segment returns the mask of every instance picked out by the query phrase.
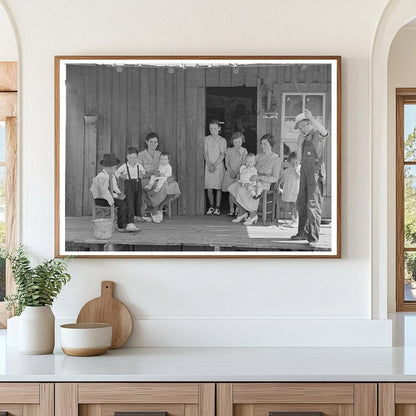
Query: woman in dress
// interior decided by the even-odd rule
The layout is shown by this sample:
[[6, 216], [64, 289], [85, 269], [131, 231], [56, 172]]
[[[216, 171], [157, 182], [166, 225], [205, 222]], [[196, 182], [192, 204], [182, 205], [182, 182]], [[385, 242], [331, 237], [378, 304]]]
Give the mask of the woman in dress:
[[[260, 140], [260, 148], [261, 152], [256, 156], [256, 162], [255, 166], [257, 170], [258, 174], [251, 177], [251, 181], [261, 181], [261, 186], [263, 190], [269, 190], [272, 183], [277, 183], [279, 179], [281, 167], [281, 158], [271, 150], [275, 143], [274, 137], [270, 134], [265, 134]], [[257, 212], [259, 204], [259, 199], [252, 196], [246, 187], [240, 185], [236, 182], [229, 187], [229, 192], [233, 194], [238, 207], [238, 217], [232, 221], [235, 222], [240, 222], [245, 220], [244, 225], [251, 225], [257, 222], [258, 219]]]
[[[163, 219], [162, 209], [164, 205], [176, 199], [180, 196], [180, 191], [179, 186], [172, 176], [165, 182], [157, 193], [149, 192], [143, 189], [145, 202], [152, 206], [152, 210], [151, 217], [153, 222], [160, 223]], [[154, 132], [150, 132], [145, 139], [145, 145], [146, 149], [142, 151], [138, 154], [138, 160], [145, 170], [145, 175], [142, 179], [142, 187], [144, 188], [149, 182], [151, 176], [156, 173], [159, 167], [161, 152], [157, 149], [159, 142], [159, 136]]]

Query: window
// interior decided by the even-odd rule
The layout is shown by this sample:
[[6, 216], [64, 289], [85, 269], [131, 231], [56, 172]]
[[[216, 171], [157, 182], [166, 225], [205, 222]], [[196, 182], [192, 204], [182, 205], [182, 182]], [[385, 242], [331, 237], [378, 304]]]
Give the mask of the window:
[[[0, 62], [0, 245], [9, 249], [15, 248], [17, 235], [16, 229], [17, 225], [16, 193], [17, 147], [17, 121], [16, 117], [17, 101], [17, 66], [16, 62]], [[4, 327], [7, 319], [7, 315], [4, 311], [5, 308], [4, 295], [14, 291], [14, 285], [11, 273], [8, 265], [2, 264], [0, 259], [0, 327]]]
[[[281, 134], [282, 139], [281, 144], [280, 154], [286, 154], [289, 152], [297, 151], [297, 142], [299, 131], [294, 130], [295, 119], [297, 115], [303, 112], [307, 109], [311, 111], [314, 117], [325, 126], [324, 114], [325, 116], [325, 107], [326, 93], [320, 93], [315, 94], [307, 93], [283, 93], [283, 108]], [[287, 147], [286, 153], [284, 153], [284, 148], [285, 144]]]
[[396, 294], [398, 311], [416, 311], [416, 89], [397, 89], [396, 96], [397, 107], [396, 118], [396, 135], [397, 141], [396, 145], [397, 159], [396, 181], [397, 185], [396, 198], [396, 231], [397, 235], [396, 244]]
[[[5, 122], [0, 121], [0, 247], [5, 247], [6, 245], [5, 215], [6, 205], [6, 194], [5, 190], [6, 184], [6, 146], [5, 148], [6, 140], [6, 129]], [[0, 300], [3, 300], [6, 293], [6, 267], [4, 259], [0, 259]]]

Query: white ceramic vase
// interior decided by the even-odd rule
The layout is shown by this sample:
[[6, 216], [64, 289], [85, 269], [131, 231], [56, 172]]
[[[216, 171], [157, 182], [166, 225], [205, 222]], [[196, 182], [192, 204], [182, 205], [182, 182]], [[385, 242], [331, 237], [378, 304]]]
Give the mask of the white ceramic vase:
[[7, 331], [6, 335], [7, 343], [7, 347], [13, 347], [18, 348], [19, 342], [18, 344], [19, 336], [19, 322], [20, 318], [19, 316], [15, 316], [7, 319]]
[[19, 352], [26, 354], [48, 354], [53, 352], [55, 337], [55, 318], [50, 306], [26, 306], [21, 315], [19, 321]]

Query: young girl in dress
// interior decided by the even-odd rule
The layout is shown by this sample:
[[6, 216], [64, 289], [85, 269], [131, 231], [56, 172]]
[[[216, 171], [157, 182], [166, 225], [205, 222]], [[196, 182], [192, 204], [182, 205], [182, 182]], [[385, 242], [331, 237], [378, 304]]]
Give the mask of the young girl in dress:
[[[209, 126], [210, 135], [205, 137], [204, 142], [205, 172], [205, 186], [210, 206], [206, 214], [209, 215], [221, 215], [220, 208], [222, 193], [222, 186], [225, 168], [224, 167], [224, 159], [227, 146], [226, 140], [222, 137], [219, 134], [221, 128], [218, 120], [215, 119], [210, 121]], [[214, 209], [214, 190], [216, 190], [216, 203]]]
[[[237, 131], [238, 132], [234, 132], [231, 138], [231, 143], [232, 147], [227, 148], [225, 156], [225, 165], [226, 169], [223, 183], [222, 187], [222, 191], [227, 192], [230, 185], [237, 181], [238, 172], [245, 161], [247, 153], [247, 149], [241, 146], [246, 141], [242, 133]], [[235, 206], [235, 200], [233, 195], [229, 192], [229, 206], [230, 208], [229, 215], [232, 216], [236, 213]]]
[[298, 213], [296, 207], [296, 202], [299, 190], [300, 178], [300, 165], [297, 156], [296, 152], [291, 152], [288, 157], [289, 167], [284, 170], [282, 174], [281, 182], [283, 183], [282, 200], [284, 202], [289, 203], [291, 211], [291, 221], [290, 226], [293, 227], [297, 226], [298, 217]]

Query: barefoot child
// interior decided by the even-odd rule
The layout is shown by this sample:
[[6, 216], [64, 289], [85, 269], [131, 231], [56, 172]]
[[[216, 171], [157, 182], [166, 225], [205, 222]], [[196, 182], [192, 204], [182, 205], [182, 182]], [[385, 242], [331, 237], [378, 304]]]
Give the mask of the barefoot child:
[[126, 157], [126, 162], [119, 167], [115, 172], [115, 177], [124, 179], [124, 191], [126, 196], [127, 214], [127, 221], [129, 225], [129, 231], [134, 231], [137, 229], [134, 223], [135, 215], [141, 221], [145, 220], [141, 216], [142, 195], [141, 192], [141, 179], [145, 173], [143, 166], [138, 161], [138, 149], [134, 147], [128, 147]]
[[[245, 160], [247, 153], [247, 149], [241, 146], [246, 141], [242, 133], [238, 131], [234, 132], [231, 138], [231, 143], [232, 147], [227, 148], [225, 156], [225, 165], [226, 169], [225, 173], [222, 187], [222, 191], [227, 192], [229, 187], [232, 183], [236, 182], [240, 168], [243, 164]], [[229, 215], [233, 217], [236, 212], [235, 207], [235, 200], [233, 195], [229, 192], [229, 206], [230, 208]]]
[[238, 182], [243, 186], [247, 188], [248, 191], [252, 197], [258, 199], [261, 195], [262, 190], [261, 181], [251, 180], [252, 175], [258, 175], [257, 170], [254, 166], [256, 161], [254, 154], [250, 153], [246, 157], [245, 164], [241, 166], [239, 174], [240, 177]]
[[297, 227], [298, 213], [296, 207], [296, 202], [299, 190], [300, 178], [300, 165], [297, 156], [297, 152], [291, 152], [288, 157], [289, 167], [284, 170], [282, 174], [281, 182], [283, 182], [282, 201], [290, 204], [291, 212], [291, 220], [290, 227]]
[[[220, 133], [220, 122], [216, 119], [210, 121], [209, 126], [210, 135], [205, 137], [204, 142], [205, 174], [205, 190], [206, 188], [210, 207], [206, 213], [208, 215], [221, 215], [220, 208], [222, 193], [222, 186], [225, 170], [223, 161], [224, 159], [227, 146], [226, 140], [218, 134]], [[214, 209], [214, 190], [216, 190], [216, 203]]]
[[170, 156], [168, 152], [162, 152], [160, 158], [160, 163], [156, 175], [151, 176], [148, 184], [143, 188], [150, 191], [153, 187], [156, 182], [156, 185], [153, 190], [153, 194], [159, 192], [164, 184], [168, 178], [172, 176], [172, 168], [170, 164]]
[[[99, 164], [103, 166], [103, 170], [94, 177], [90, 190], [97, 206], [110, 206], [114, 205], [118, 207], [117, 220], [118, 228], [120, 232], [129, 231], [133, 231], [131, 226], [135, 224], [127, 224], [126, 214], [127, 212], [127, 207], [124, 194], [119, 190], [116, 179], [114, 174], [117, 166], [120, 162], [112, 153], [108, 154], [104, 154], [103, 159]], [[134, 231], [137, 231], [136, 226]]]

